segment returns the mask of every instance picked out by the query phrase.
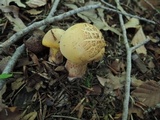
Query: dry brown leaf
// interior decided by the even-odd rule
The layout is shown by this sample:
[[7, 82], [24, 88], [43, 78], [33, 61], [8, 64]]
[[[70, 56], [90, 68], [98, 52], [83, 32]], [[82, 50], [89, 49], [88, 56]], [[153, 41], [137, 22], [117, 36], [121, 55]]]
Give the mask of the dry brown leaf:
[[78, 111], [80, 107], [86, 99], [85, 97], [83, 98], [82, 98], [80, 102], [77, 104], [71, 112], [71, 114], [76, 111]]
[[34, 64], [38, 65], [40, 67], [39, 59], [38, 58], [34, 53], [31, 53], [29, 54]]
[[[144, 41], [145, 39], [146, 41], [146, 37], [143, 31], [142, 27], [140, 27], [137, 32], [134, 36], [131, 42], [131, 44], [135, 46], [136, 45]], [[142, 46], [136, 49], [136, 51], [138, 54], [142, 54], [147, 55], [147, 51], [145, 47], [144, 46], [143, 44]]]
[[143, 110], [136, 106], [132, 106], [134, 107], [130, 107], [129, 110], [129, 115], [133, 114], [131, 113], [136, 113], [138, 117], [141, 117], [139, 118], [144, 119], [144, 117]]
[[25, 82], [23, 79], [24, 78], [18, 78], [18, 79], [11, 83], [11, 86], [12, 90], [16, 90], [20, 88]]
[[[21, 114], [21, 112], [16, 108], [18, 107], [10, 107], [3, 109], [0, 113], [0, 120], [20, 120]], [[7, 113], [7, 114], [6, 115], [6, 113]]]
[[9, 6], [10, 4], [10, 2], [14, 2], [15, 3], [20, 7], [25, 7], [27, 6], [20, 1], [22, 0], [0, 0], [0, 4], [4, 6]]
[[3, 109], [4, 108], [8, 107], [7, 106], [1, 102], [3, 101], [2, 97], [3, 95], [6, 91], [6, 85], [4, 85], [2, 89], [0, 91], [0, 113]]
[[6, 66], [11, 57], [12, 56], [6, 56], [8, 57], [4, 57], [0, 62], [0, 72], [2, 72]]
[[87, 93], [90, 95], [100, 95], [102, 91], [102, 87], [101, 89], [100, 85], [95, 85], [93, 86], [92, 86], [91, 90]]
[[84, 109], [84, 105], [82, 103], [79, 107], [77, 115], [79, 119], [80, 117], [81, 119]]
[[119, 59], [115, 59], [110, 66], [111, 67], [111, 71], [112, 71], [116, 74], [121, 71], [124, 71], [125, 67], [125, 64], [121, 61]]
[[106, 85], [104, 84], [110, 82], [110, 80], [106, 78], [101, 77], [97, 75], [97, 78], [101, 85], [104, 86]]
[[139, 28], [139, 20], [135, 18], [133, 18], [129, 19], [129, 20], [126, 24], [125, 22], [125, 27], [126, 29], [131, 28]]
[[132, 78], [131, 85], [135, 87], [137, 87], [143, 84], [144, 82], [143, 81], [138, 79], [134, 76]]
[[97, 75], [97, 78], [102, 86], [106, 86], [105, 85], [109, 87], [109, 88], [112, 87], [111, 89], [116, 89], [121, 88], [125, 85], [123, 83], [125, 80], [125, 76], [123, 75], [119, 77], [112, 75], [114, 74], [109, 73], [107, 76], [107, 78], [104, 78]]
[[155, 65], [152, 59], [150, 62], [149, 60], [148, 67], [151, 69], [155, 68]]
[[160, 103], [160, 86], [156, 81], [150, 80], [152, 81], [147, 81], [138, 87], [131, 93], [132, 97], [136, 97], [138, 100], [144, 104], [149, 107], [152, 107], [159, 103]]
[[26, 115], [21, 119], [23, 120], [35, 120], [35, 119], [37, 116], [37, 112], [35, 111], [33, 112], [31, 112]]
[[156, 55], [157, 54], [160, 54], [160, 47], [156, 46], [148, 45], [150, 46], [147, 46], [148, 49], [154, 51]]
[[43, 12], [42, 10], [30, 9], [31, 10], [27, 10], [27, 14], [28, 13], [32, 15], [37, 15]]
[[145, 10], [149, 10], [156, 9], [160, 8], [160, 0], [140, 0], [138, 3], [141, 8]]
[[[115, 33], [120, 36], [121, 36], [121, 34], [116, 28], [112, 27], [109, 26], [105, 20], [104, 15], [104, 9], [99, 8], [95, 10], [96, 9], [94, 9], [78, 13], [77, 14], [79, 17], [88, 23], [93, 23], [93, 25], [95, 25], [98, 29], [109, 30]], [[72, 9], [74, 9], [78, 8], [75, 4], [71, 4], [65, 3], [66, 6]], [[85, 6], [86, 5], [90, 5], [95, 4], [98, 2], [91, 1], [90, 2], [86, 2]]]
[[45, 0], [28, 0], [26, 3], [29, 7], [34, 8], [36, 8], [46, 5], [47, 1]]
[[[19, 8], [13, 5], [9, 5], [11, 6], [0, 6], [0, 8], [4, 13], [5, 17], [11, 22], [12, 25], [13, 23], [14, 29], [16, 32], [20, 31], [26, 27], [22, 20], [20, 19], [18, 15], [19, 13]], [[13, 17], [12, 15], [13, 13]]]

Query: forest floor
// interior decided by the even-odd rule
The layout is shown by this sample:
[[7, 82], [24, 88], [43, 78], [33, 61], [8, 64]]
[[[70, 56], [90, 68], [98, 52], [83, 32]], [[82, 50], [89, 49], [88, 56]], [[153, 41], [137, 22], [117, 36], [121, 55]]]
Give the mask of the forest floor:
[[[156, 120], [160, 119], [160, 44], [160, 0], [124, 0], [119, 3], [119, 0], [108, 0], [107, 2], [98, 0], [42, 0], [7, 0], [9, 1], [1, 0], [0, 11], [0, 69], [1, 73], [0, 78], [0, 120], [86, 120], [125, 120], [125, 113], [129, 120]], [[66, 30], [71, 26], [77, 23], [82, 23], [85, 22], [95, 25], [102, 33], [106, 43], [104, 58], [97, 62], [92, 62], [88, 64], [86, 74], [82, 77], [69, 82], [68, 77], [68, 73], [65, 68], [66, 58], [60, 64], [56, 64], [48, 60], [49, 56], [49, 48], [45, 47], [41, 44], [44, 34], [49, 30], [53, 28], [59, 28]], [[40, 22], [46, 18], [50, 19], [44, 23]], [[66, 13], [72, 10], [76, 13]], [[55, 20], [50, 18], [58, 16]], [[91, 8], [95, 5], [100, 5], [93, 8]], [[84, 10], [80, 7], [87, 7]], [[39, 21], [39, 24], [34, 24]], [[76, 10], [80, 8], [80, 11]], [[142, 44], [139, 46], [136, 44]]]

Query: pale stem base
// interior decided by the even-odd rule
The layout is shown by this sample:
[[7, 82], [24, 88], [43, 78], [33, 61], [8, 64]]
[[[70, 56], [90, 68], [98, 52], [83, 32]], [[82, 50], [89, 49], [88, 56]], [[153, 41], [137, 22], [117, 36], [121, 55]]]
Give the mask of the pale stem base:
[[59, 64], [63, 62], [63, 56], [60, 51], [59, 49], [51, 48], [50, 49], [49, 56], [48, 60], [51, 62], [54, 62], [55, 64]]
[[67, 61], [65, 65], [66, 68], [68, 72], [69, 73], [68, 78], [70, 81], [77, 78], [81, 78], [85, 73], [87, 68], [87, 63], [79, 63], [81, 64], [70, 62], [72, 61], [67, 60]]

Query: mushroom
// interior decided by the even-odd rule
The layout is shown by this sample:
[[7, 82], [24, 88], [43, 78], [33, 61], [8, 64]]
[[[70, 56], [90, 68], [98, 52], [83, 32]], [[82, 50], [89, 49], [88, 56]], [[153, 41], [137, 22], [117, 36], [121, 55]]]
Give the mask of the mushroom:
[[43, 45], [50, 48], [49, 56], [48, 60], [51, 62], [53, 62], [57, 64], [60, 64], [63, 60], [63, 55], [61, 54], [59, 44], [61, 36], [63, 35], [65, 31], [61, 29], [57, 28], [56, 29], [52, 29], [47, 32], [44, 36], [42, 41], [42, 45]]
[[93, 61], [97, 62], [98, 61], [103, 57], [105, 50], [105, 48], [106, 44], [101, 32], [100, 33], [99, 29], [92, 25], [87, 23], [79, 23], [77, 24], [76, 24], [67, 29], [62, 37], [61, 36], [60, 43], [60, 50], [62, 54], [67, 60], [65, 66], [69, 74], [68, 77], [69, 80], [72, 80], [76, 78], [81, 78], [85, 73], [87, 66], [87, 64]]

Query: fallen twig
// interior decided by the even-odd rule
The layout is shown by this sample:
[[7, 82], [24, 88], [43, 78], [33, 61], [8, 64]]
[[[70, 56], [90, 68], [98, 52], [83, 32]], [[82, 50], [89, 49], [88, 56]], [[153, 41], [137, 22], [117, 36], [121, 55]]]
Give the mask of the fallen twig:
[[132, 52], [129, 45], [127, 37], [126, 32], [124, 25], [124, 22], [121, 14], [119, 14], [119, 18], [120, 20], [121, 26], [123, 33], [124, 45], [125, 43], [127, 54], [127, 61], [126, 76], [125, 91], [125, 95], [123, 105], [123, 109], [122, 120], [127, 120], [128, 114], [128, 108], [129, 102], [130, 90], [131, 76], [131, 66], [132, 68], [131, 59], [131, 54]]
[[[14, 66], [16, 63], [19, 57], [23, 52], [25, 50], [25, 46], [23, 43], [21, 46], [16, 49], [15, 53], [14, 53], [9, 61], [6, 66], [2, 73], [9, 73], [13, 70]], [[53, 16], [55, 12], [59, 2], [61, 1], [59, 0], [55, 0], [55, 1], [49, 14], [47, 17], [48, 18], [52, 17]], [[2, 89], [6, 82], [6, 80], [0, 80], [0, 91]], [[46, 26], [42, 26], [41, 30], [45, 29]]]
[[88, 10], [93, 9], [95, 9], [101, 6], [100, 2], [99, 4], [94, 5], [90, 5], [78, 8], [74, 10], [70, 10], [70, 11], [59, 15], [51, 18], [47, 18], [41, 21], [33, 23], [33, 24], [27, 27], [21, 31], [16, 33], [3, 43], [0, 45], [1, 50], [0, 51], [0, 55], [5, 47], [9, 47], [11, 45], [15, 42], [19, 40], [19, 38], [20, 38], [29, 32], [35, 29], [36, 28], [38, 28], [44, 25], [47, 25], [59, 20], [61, 20], [66, 17], [68, 17], [77, 13]]
[[[5, 73], [9, 73], [13, 70], [15, 63], [16, 65], [17, 60], [24, 50], [24, 49], [25, 48], [23, 44], [22, 46], [18, 47], [13, 55], [7, 64], [5, 68], [2, 73], [2, 74]], [[0, 91], [2, 89], [6, 82], [6, 80], [4, 80], [0, 79]]]
[[128, 109], [129, 104], [130, 92], [131, 76], [131, 72], [132, 64], [131, 59], [132, 51], [143, 45], [149, 41], [148, 39], [144, 41], [142, 42], [144, 43], [140, 43], [133, 47], [130, 47], [128, 42], [127, 35], [124, 23], [122, 16], [122, 14], [119, 14], [119, 18], [123, 34], [124, 43], [126, 47], [127, 57], [127, 61], [126, 76], [125, 91], [125, 95], [123, 105], [123, 109], [122, 120], [127, 120], [128, 116], [128, 111], [129, 107]]
[[121, 11], [114, 9], [101, 5], [100, 7], [109, 11], [115, 12], [116, 13], [121, 14], [125, 16], [130, 16], [128, 17], [136, 18], [140, 20], [142, 20], [149, 23], [155, 24], [157, 23], [151, 20], [145, 19], [147, 18], [139, 17], [139, 16], [126, 13], [122, 13]]
[[[16, 33], [12, 36], [6, 41], [0, 45], [1, 48], [0, 53], [2, 53], [2, 52], [5, 47], [9, 47], [11, 45], [15, 42], [19, 40], [19, 38], [20, 38], [29, 32], [35, 29], [36, 28], [41, 27], [43, 25], [47, 25], [55, 21], [56, 21], [60, 20], [64, 18], [72, 15], [86, 10], [98, 8], [101, 5], [99, 4], [95, 5], [91, 5], [75, 9], [76, 10], [72, 10], [63, 14], [59, 15], [55, 17], [50, 17], [55, 14], [51, 13], [50, 13], [48, 17], [45, 19], [39, 22], [36, 22], [22, 30], [22, 31]], [[19, 56], [20, 56], [20, 54], [16, 54], [16, 52], [15, 53], [12, 57], [14, 57], [15, 60], [13, 62], [11, 57], [11, 59], [9, 62], [9, 63], [11, 62], [12, 64], [13, 65], [10, 67], [8, 67], [11, 65], [9, 64], [8, 63], [6, 67], [10, 68], [7, 70], [9, 71], [5, 71], [5, 73], [10, 73], [13, 69], [13, 67], [11, 67], [14, 66]], [[6, 82], [5, 80], [0, 80], [0, 90], [1, 90]], [[54, 2], [57, 4], [55, 5], [53, 5], [53, 9], [50, 11], [55, 12], [56, 10], [56, 8], [58, 4], [59, 0], [58, 0]], [[22, 49], [20, 52], [18, 48], [17, 49], [16, 51], [18, 52], [18, 53], [23, 52], [24, 47], [25, 48], [24, 44], [23, 44], [19, 47]], [[42, 28], [40, 29], [42, 29], [46, 28], [44, 27]], [[17, 58], [16, 60], [15, 58]]]

